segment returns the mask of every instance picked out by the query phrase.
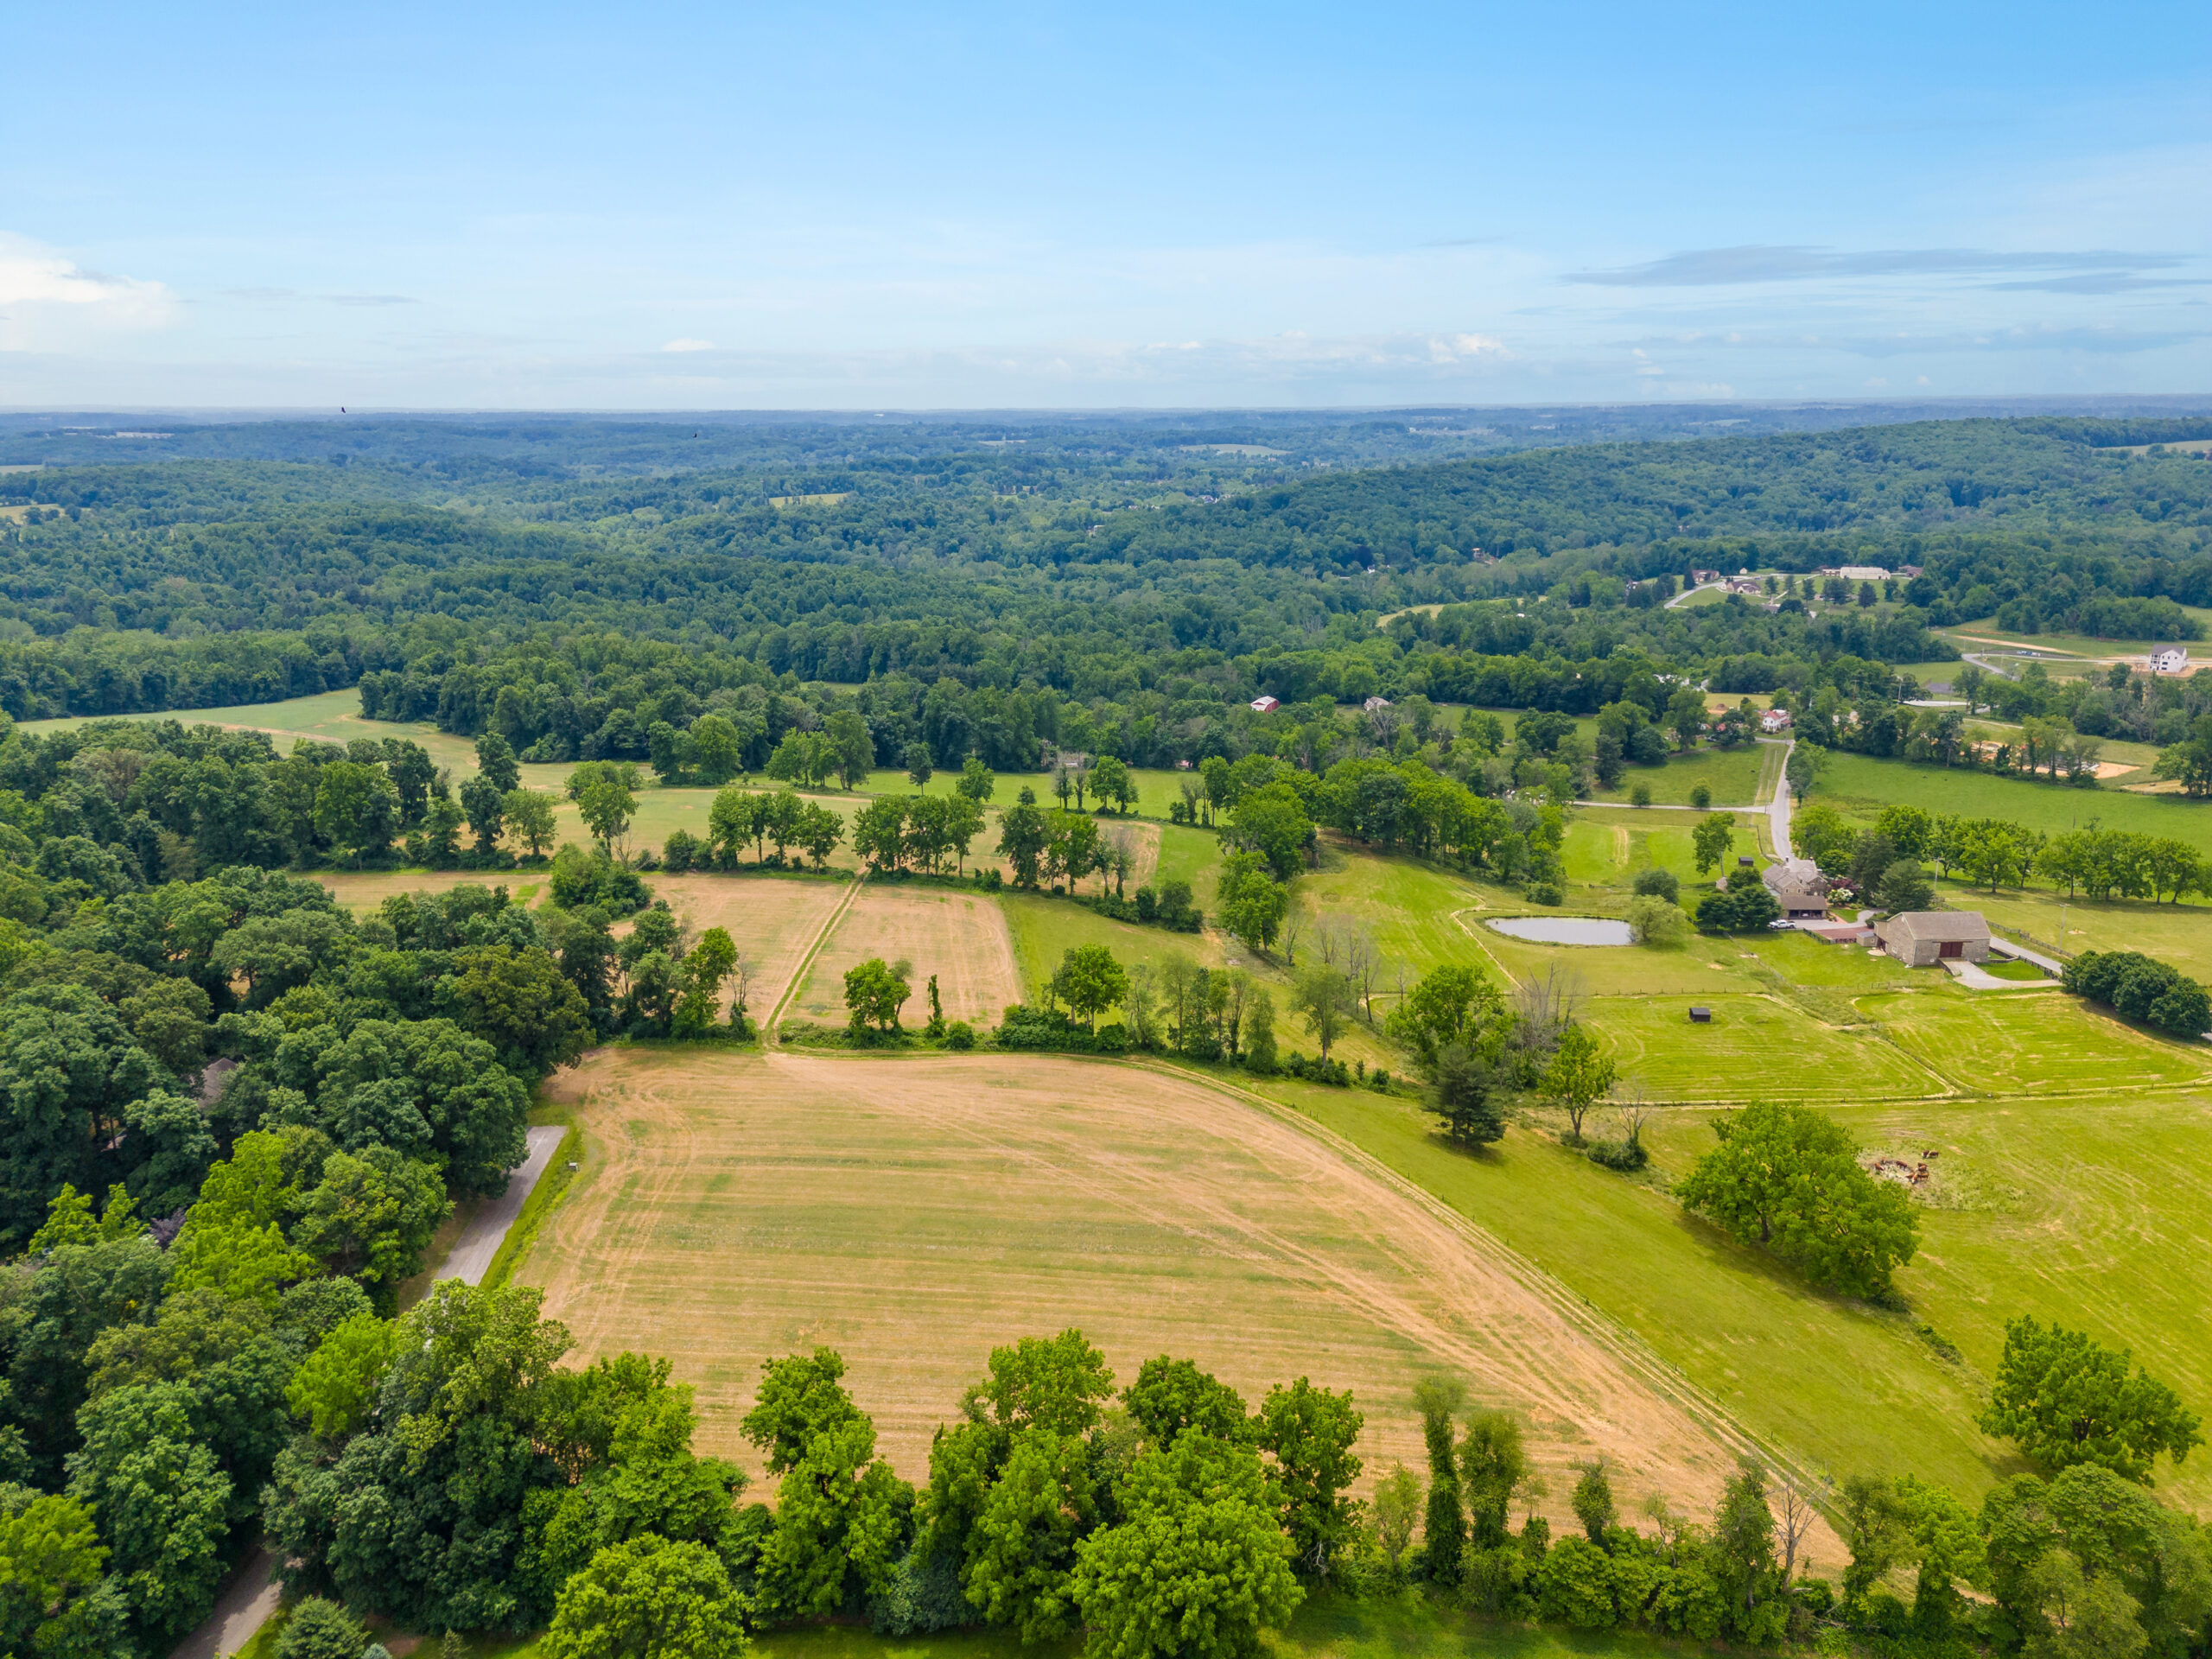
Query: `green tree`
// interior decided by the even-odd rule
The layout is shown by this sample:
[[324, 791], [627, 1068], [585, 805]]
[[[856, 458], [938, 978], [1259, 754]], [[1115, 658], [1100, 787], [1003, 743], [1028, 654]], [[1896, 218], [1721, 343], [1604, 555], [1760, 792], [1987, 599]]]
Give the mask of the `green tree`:
[[1872, 897], [1876, 907], [1891, 913], [1929, 910], [1934, 901], [1934, 889], [1923, 866], [1908, 857], [1893, 861], [1884, 870], [1873, 889]]
[[2149, 1484], [2153, 1460], [2163, 1451], [2178, 1465], [2202, 1439], [2200, 1420], [2171, 1389], [2137, 1367], [2131, 1375], [2129, 1351], [2102, 1347], [2086, 1334], [2022, 1316], [2010, 1321], [1991, 1396], [1980, 1421], [1984, 1432], [2013, 1440], [2031, 1462], [2050, 1473], [2083, 1463], [2099, 1465], [2131, 1480]]
[[53, 1656], [53, 1659], [86, 1659], [121, 1647], [119, 1640], [104, 1643], [99, 1637], [120, 1638], [121, 1631], [99, 1628], [115, 1611], [111, 1598], [104, 1608], [88, 1599], [101, 1587], [108, 1549], [99, 1543], [92, 1516], [76, 1500], [19, 1485], [0, 1489], [0, 1650], [13, 1655]]
[[562, 1587], [543, 1645], [549, 1659], [734, 1659], [751, 1647], [746, 1627], [753, 1608], [748, 1599], [732, 1586], [725, 1565], [713, 1550], [696, 1541], [676, 1541], [647, 1534], [601, 1550]]
[[504, 826], [506, 796], [488, 776], [480, 773], [464, 781], [460, 791], [460, 805], [477, 840], [478, 852], [488, 855], [495, 850]]
[[969, 755], [964, 762], [960, 779], [954, 786], [957, 793], [981, 806], [993, 797], [995, 781], [995, 775], [978, 756]]
[[1137, 798], [1137, 790], [1127, 766], [1116, 757], [1101, 756], [1093, 769], [1090, 779], [1091, 788], [1103, 804], [1111, 802], [1123, 813]]
[[1353, 1014], [1355, 1005], [1353, 989], [1343, 972], [1326, 963], [1310, 963], [1298, 970], [1294, 981], [1290, 1006], [1302, 1016], [1309, 1033], [1316, 1039], [1323, 1059]]
[[843, 976], [844, 999], [849, 1013], [851, 1027], [857, 1033], [871, 1023], [886, 1034], [898, 1028], [899, 1010], [912, 993], [907, 979], [879, 958], [872, 958], [846, 971]]
[[495, 732], [486, 732], [477, 737], [474, 745], [480, 775], [486, 779], [503, 794], [512, 791], [520, 786], [520, 773], [515, 753], [507, 738]]
[[1370, 1506], [1376, 1538], [1393, 1575], [1398, 1573], [1421, 1512], [1423, 1492], [1420, 1476], [1401, 1465], [1396, 1465], [1377, 1482]]
[[903, 758], [903, 765], [911, 783], [918, 790], [925, 787], [935, 771], [930, 750], [926, 743], [917, 741], [907, 745]]
[[1506, 1125], [1502, 1098], [1503, 1081], [1489, 1060], [1479, 1052], [1461, 1043], [1451, 1043], [1437, 1052], [1427, 1067], [1428, 1077], [1425, 1097], [1427, 1109], [1443, 1119], [1448, 1138], [1462, 1145], [1480, 1146], [1502, 1139]]
[[1119, 1005], [1128, 991], [1128, 976], [1105, 944], [1070, 947], [1050, 983], [1051, 993], [1075, 1016], [1095, 1030], [1097, 1014]]
[[229, 1531], [233, 1491], [215, 1455], [193, 1430], [197, 1402], [183, 1383], [164, 1382], [115, 1389], [86, 1405], [78, 1418], [83, 1444], [68, 1459], [69, 1496], [99, 1517], [101, 1541], [110, 1552], [109, 1572], [132, 1608], [132, 1622], [148, 1646], [164, 1649], [200, 1622], [212, 1607], [226, 1567], [222, 1550]]
[[324, 1598], [309, 1596], [297, 1602], [276, 1643], [276, 1659], [360, 1659], [370, 1642], [365, 1628], [340, 1605]]
[[1537, 1564], [1535, 1577], [1538, 1612], [1545, 1620], [1580, 1629], [1607, 1629], [1616, 1622], [1613, 1563], [1601, 1547], [1587, 1539], [1570, 1535], [1552, 1544]]
[[1303, 1376], [1292, 1384], [1272, 1387], [1257, 1413], [1258, 1445], [1274, 1458], [1274, 1484], [1282, 1495], [1283, 1526], [1293, 1544], [1294, 1559], [1314, 1573], [1325, 1573], [1337, 1553], [1347, 1545], [1357, 1521], [1354, 1508], [1343, 1495], [1360, 1474], [1364, 1465], [1351, 1451], [1364, 1421], [1350, 1393], [1316, 1388]]
[[1786, 1626], [1789, 1606], [1782, 1573], [1776, 1556], [1775, 1523], [1769, 1503], [1764, 1470], [1747, 1459], [1724, 1484], [1722, 1497], [1716, 1510], [1707, 1550], [1708, 1567], [1727, 1604], [1727, 1626], [1742, 1639], [1763, 1645], [1778, 1640]]
[[1425, 1376], [1415, 1386], [1413, 1401], [1421, 1415], [1431, 1478], [1424, 1520], [1423, 1561], [1429, 1580], [1440, 1585], [1457, 1585], [1462, 1573], [1467, 1532], [1452, 1418], [1464, 1402], [1465, 1387], [1454, 1379]]
[[1707, 715], [1704, 695], [1693, 685], [1677, 686], [1670, 696], [1662, 716], [1657, 723], [1675, 734], [1678, 749], [1687, 750], [1693, 747], [1706, 721]]
[[968, 1599], [991, 1624], [1014, 1627], [1025, 1643], [1057, 1639], [1071, 1633], [1075, 1621], [1074, 1573], [1077, 1545], [1098, 1518], [1089, 1443], [1077, 1435], [1034, 1426], [1018, 1433], [969, 1534], [962, 1578]]
[[1706, 1216], [1738, 1240], [1768, 1249], [1815, 1281], [1858, 1295], [1871, 1295], [1888, 1286], [1892, 1270], [1910, 1259], [1916, 1244], [1916, 1228], [1909, 1201], [1895, 1184], [1875, 1181], [1857, 1162], [1858, 1147], [1843, 1128], [1817, 1112], [1801, 1107], [1762, 1103], [1717, 1119], [1713, 1127], [1721, 1143], [1701, 1159], [1675, 1191], [1684, 1206]]
[[1027, 887], [1037, 887], [1044, 855], [1051, 839], [1043, 812], [1031, 803], [1022, 803], [1005, 810], [1001, 817], [998, 851], [1010, 865], [1016, 886]]
[[536, 791], [518, 788], [509, 791], [503, 799], [502, 810], [507, 829], [527, 847], [531, 858], [542, 857], [556, 835], [556, 803], [551, 796]]
[[388, 846], [399, 824], [399, 797], [383, 768], [346, 761], [334, 761], [320, 768], [315, 795], [314, 828], [321, 839], [343, 851], [358, 868], [362, 857]]
[[1605, 1459], [1602, 1456], [1583, 1467], [1569, 1502], [1591, 1544], [1605, 1548], [1606, 1530], [1618, 1523], [1618, 1511], [1613, 1496]]
[[1503, 1003], [1498, 990], [1480, 968], [1469, 964], [1444, 964], [1427, 972], [1389, 1017], [1386, 1027], [1392, 1036], [1410, 1048], [1423, 1065], [1433, 1066], [1438, 1055], [1448, 1046], [1471, 1046], [1503, 1015]]
[[1237, 854], [1226, 861], [1217, 881], [1219, 912], [1224, 925], [1253, 953], [1262, 952], [1274, 944], [1288, 909], [1288, 889], [1270, 877], [1259, 855]]
[[834, 756], [835, 766], [846, 789], [852, 789], [866, 779], [874, 762], [874, 745], [865, 719], [857, 709], [847, 709], [832, 713], [823, 728]]
[[1255, 986], [1246, 999], [1240, 1037], [1243, 1064], [1254, 1076], [1265, 1077], [1274, 1075], [1280, 1063], [1274, 1030], [1274, 1008], [1272, 991], [1263, 986]]
[[1090, 1634], [1087, 1652], [1096, 1659], [1235, 1659], [1256, 1651], [1261, 1629], [1281, 1627], [1303, 1599], [1287, 1561], [1290, 1545], [1281, 1531], [1257, 1455], [1247, 1448], [1224, 1445], [1205, 1433], [1191, 1433], [1169, 1447], [1143, 1452], [1116, 1491], [1122, 1522], [1092, 1534], [1078, 1548], [1074, 1594]]
[[1700, 819], [1693, 830], [1693, 848], [1696, 868], [1701, 877], [1730, 858], [1736, 820], [1733, 813], [1724, 811], [1711, 814]]
[[294, 1374], [286, 1389], [286, 1402], [294, 1414], [308, 1422], [314, 1433], [326, 1440], [341, 1440], [362, 1425], [374, 1401], [379, 1384], [394, 1356], [398, 1326], [369, 1313], [360, 1313], [332, 1329]]
[[588, 829], [611, 856], [626, 834], [637, 809], [635, 792], [640, 783], [636, 767], [626, 762], [590, 761], [581, 764], [571, 771], [566, 786], [569, 798], [575, 804]]
[[1135, 1380], [1123, 1389], [1122, 1399], [1149, 1446], [1166, 1448], [1187, 1433], [1205, 1433], [1226, 1444], [1248, 1444], [1254, 1439], [1243, 1397], [1188, 1359], [1177, 1360], [1163, 1355], [1144, 1363]]
[[691, 744], [691, 763], [702, 782], [712, 787], [724, 785], [744, 771], [742, 737], [734, 725], [721, 714], [709, 713], [697, 717], [687, 734]]
[[437, 1171], [388, 1146], [370, 1145], [355, 1154], [335, 1153], [324, 1166], [321, 1182], [305, 1197], [293, 1243], [334, 1271], [349, 1274], [374, 1288], [388, 1305], [399, 1282], [419, 1270], [424, 1250], [452, 1208]]
[[575, 1063], [595, 1039], [584, 999], [543, 948], [534, 944], [520, 950], [501, 944], [457, 951], [452, 957], [453, 972], [437, 983], [437, 1003], [461, 1028], [491, 1044], [502, 1066], [519, 1077], [536, 1078]]
[[1796, 802], [1801, 804], [1826, 766], [1829, 759], [1827, 751], [1818, 746], [1800, 739], [1792, 745], [1784, 767], [1786, 781]]
[[1570, 1122], [1570, 1144], [1582, 1144], [1582, 1125], [1590, 1108], [1611, 1091], [1617, 1079], [1617, 1068], [1586, 1027], [1571, 1020], [1561, 1032], [1557, 1045], [1538, 1084], [1542, 1094], [1558, 1103], [1567, 1113]]
[[683, 988], [674, 1014], [671, 1033], [679, 1038], [695, 1038], [705, 1034], [716, 1021], [721, 983], [735, 968], [738, 952], [728, 931], [718, 926], [707, 929], [682, 964]]

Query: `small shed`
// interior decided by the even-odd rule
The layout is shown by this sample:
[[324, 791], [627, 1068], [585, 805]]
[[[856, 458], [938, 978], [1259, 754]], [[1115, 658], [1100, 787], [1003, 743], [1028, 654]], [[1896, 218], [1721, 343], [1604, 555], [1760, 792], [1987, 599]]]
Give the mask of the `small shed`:
[[1688, 1010], [1688, 1019], [1692, 1023], [1710, 1024], [1712, 1020], [1712, 1009], [1707, 1006], [1692, 1006]]
[[1281, 706], [1279, 700], [1272, 696], [1263, 695], [1251, 702], [1249, 706], [1255, 712], [1264, 713], [1273, 712]]
[[1874, 931], [1887, 953], [1908, 966], [1929, 966], [1944, 960], [1986, 961], [1991, 953], [1991, 931], [1984, 916], [1978, 912], [1925, 911], [1902, 912], [1875, 922]]

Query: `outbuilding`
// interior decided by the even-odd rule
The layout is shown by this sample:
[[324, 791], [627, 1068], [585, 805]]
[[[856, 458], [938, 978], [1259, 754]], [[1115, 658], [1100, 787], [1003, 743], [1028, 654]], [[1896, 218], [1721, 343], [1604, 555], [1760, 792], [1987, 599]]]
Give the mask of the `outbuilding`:
[[1991, 953], [1991, 931], [1984, 916], [1977, 912], [1926, 911], [1902, 912], [1875, 922], [1874, 931], [1887, 954], [1908, 966], [1929, 966], [1943, 960], [1986, 961]]

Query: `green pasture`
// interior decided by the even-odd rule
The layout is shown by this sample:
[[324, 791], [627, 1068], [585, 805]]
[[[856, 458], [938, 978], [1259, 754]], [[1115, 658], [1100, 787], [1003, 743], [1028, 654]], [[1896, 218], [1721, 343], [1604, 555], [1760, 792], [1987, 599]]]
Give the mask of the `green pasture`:
[[1104, 944], [1125, 968], [1145, 963], [1157, 968], [1169, 955], [1181, 955], [1204, 965], [1217, 967], [1224, 963], [1224, 943], [1240, 961], [1245, 952], [1212, 931], [1194, 935], [1120, 922], [1069, 899], [1030, 893], [1005, 893], [999, 901], [1009, 925], [1018, 968], [1027, 993], [1033, 999], [1060, 965], [1068, 950], [1090, 944]]
[[1726, 940], [1726, 946], [1739, 955], [1748, 951], [1762, 964], [1796, 986], [1850, 993], [1910, 986], [1916, 988], [1941, 985], [1940, 969], [1910, 969], [1888, 956], [1876, 956], [1862, 947], [1828, 944], [1796, 930], [1747, 935]]
[[1945, 984], [1926, 992], [1881, 993], [1857, 998], [1857, 1006], [1893, 1042], [1967, 1090], [1999, 1095], [2075, 1092], [2195, 1083], [2206, 1077], [2212, 1050], [2139, 1030], [2075, 997], [2059, 992], [1974, 992]]
[[2178, 839], [2212, 854], [2212, 804], [2173, 795], [2154, 795], [2030, 781], [1932, 765], [1835, 752], [1829, 758], [1807, 803], [1829, 804], [1849, 818], [1871, 821], [1885, 804], [1910, 804], [1934, 812], [1993, 817], [2054, 834], [2087, 827], [2094, 821], [2104, 827]]
[[[1569, 882], [1609, 890], [1610, 909], [1624, 909], [1637, 874], [1653, 868], [1670, 869], [1677, 876], [1685, 898], [1694, 903], [1691, 890], [1734, 869], [1737, 855], [1758, 856], [1758, 817], [1738, 810], [1729, 855], [1724, 864], [1700, 876], [1695, 868], [1693, 834], [1704, 814], [1609, 808], [1582, 809], [1573, 815], [1560, 853]], [[1599, 894], [1576, 895], [1575, 903], [1605, 901]]]
[[[2212, 1123], [2212, 1104], [2195, 1096], [1985, 1099], [1835, 1107], [1834, 1114], [1869, 1150], [1916, 1160], [1933, 1148], [1935, 1180], [1916, 1205], [1922, 1248], [1897, 1280], [1913, 1313], [1961, 1348], [1974, 1385], [1994, 1374], [2007, 1319], [2024, 1313], [2088, 1332], [2100, 1342], [2132, 1350], [2136, 1359], [2201, 1411], [2212, 1403], [2212, 1346], [2202, 1339], [2202, 1310], [2212, 1295], [2212, 1255], [2201, 1248], [2202, 1217], [2212, 1205], [2212, 1171], [2200, 1154]], [[1663, 1112], [1648, 1124], [1643, 1136], [1662, 1179], [1679, 1179], [1712, 1143], [1707, 1111]], [[2212, 1470], [2199, 1452], [2177, 1468], [2162, 1460], [2155, 1473], [2161, 1497], [2190, 1509], [2212, 1503]], [[1911, 1425], [1895, 1425], [1910, 1453]]]
[[1745, 807], [1758, 801], [1762, 764], [1771, 746], [1755, 743], [1736, 749], [1697, 748], [1688, 752], [1671, 753], [1663, 766], [1628, 766], [1618, 789], [1598, 791], [1595, 800], [1627, 804], [1637, 785], [1649, 786], [1655, 804], [1688, 804], [1694, 789], [1702, 783], [1711, 792], [1712, 804], [1717, 807]]
[[2062, 950], [2069, 956], [2088, 950], [2139, 950], [2169, 963], [2201, 981], [2212, 981], [2212, 905], [2199, 901], [2158, 904], [2139, 899], [2095, 900], [2043, 888], [2008, 889], [1996, 895], [1955, 882], [1937, 883], [1942, 902], [1955, 908], [1979, 910], [1999, 932], [2018, 932], [2045, 954]]
[[[1941, 1092], [1945, 1086], [1910, 1058], [1866, 1032], [1834, 1030], [1781, 998], [1732, 993], [1699, 997], [1681, 995], [1596, 998], [1581, 1016], [1604, 1040], [1621, 1074], [1623, 1089], [1636, 1085], [1660, 1101], [1842, 1101], [1923, 1096]], [[1688, 1011], [1693, 1004], [1711, 1008], [1711, 1024], [1691, 1024]]]
[[[1838, 1479], [1853, 1472], [1916, 1473], [1974, 1499], [2018, 1464], [1974, 1426], [1980, 1384], [1968, 1372], [1943, 1362], [1911, 1332], [1911, 1319], [1809, 1287], [1794, 1274], [1685, 1213], [1656, 1185], [1609, 1173], [1541, 1134], [1515, 1128], [1497, 1146], [1475, 1154], [1451, 1147], [1412, 1102], [1286, 1082], [1268, 1090], [1488, 1230], [1636, 1337], [1769, 1443], [1789, 1450]], [[1702, 1114], [1681, 1108], [1656, 1114], [1657, 1123], [1694, 1130], [1709, 1145]], [[1618, 1133], [1602, 1111], [1592, 1122], [1599, 1134]]]

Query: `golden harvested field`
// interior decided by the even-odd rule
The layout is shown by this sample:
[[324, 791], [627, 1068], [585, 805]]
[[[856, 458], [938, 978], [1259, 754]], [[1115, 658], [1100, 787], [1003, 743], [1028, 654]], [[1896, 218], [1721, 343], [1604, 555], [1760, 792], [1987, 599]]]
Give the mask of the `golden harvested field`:
[[471, 884], [492, 887], [505, 887], [511, 898], [524, 898], [532, 906], [542, 904], [547, 893], [545, 870], [488, 871], [317, 871], [314, 878], [331, 892], [340, 903], [358, 916], [373, 915], [385, 898], [399, 893], [443, 893], [459, 886]]
[[[771, 875], [655, 874], [648, 879], [654, 893], [690, 925], [693, 936], [712, 926], [725, 927], [737, 947], [747, 976], [748, 1004], [754, 1020], [768, 1016], [825, 925], [850, 891], [849, 883]], [[725, 1014], [736, 988], [732, 984], [724, 995], [721, 1010]]]
[[1628, 1508], [1651, 1491], [1702, 1511], [1732, 1461], [1719, 1439], [1597, 1336], [1567, 1300], [1451, 1212], [1383, 1179], [1294, 1122], [1184, 1076], [1058, 1058], [954, 1057], [913, 1058], [636, 1050], [601, 1052], [550, 1085], [588, 1135], [585, 1169], [518, 1268], [577, 1338], [577, 1362], [630, 1347], [669, 1354], [699, 1395], [701, 1448], [756, 1465], [737, 1430], [766, 1357], [823, 1344], [844, 1354], [853, 1395], [874, 1418], [884, 1452], [909, 1479], [925, 1475], [930, 1438], [996, 1344], [1076, 1325], [1104, 1351], [1122, 1379], [1161, 1351], [1192, 1357], [1257, 1402], [1269, 1384], [1301, 1376], [1354, 1392], [1368, 1418], [1360, 1447], [1371, 1478], [1421, 1452], [1408, 1390], [1417, 1375], [1444, 1370], [1465, 1378], [1474, 1402], [1517, 1410], [1561, 1517], [1575, 1460], [1606, 1454]]
[[1007, 924], [996, 901], [978, 893], [873, 882], [861, 888], [824, 944], [789, 1013], [799, 1019], [838, 1022], [845, 1017], [842, 979], [846, 970], [870, 958], [911, 963], [913, 997], [902, 1014], [904, 1024], [918, 1026], [928, 1018], [925, 985], [935, 974], [946, 1019], [996, 1022], [1007, 1006], [1022, 1001], [1022, 987]]

